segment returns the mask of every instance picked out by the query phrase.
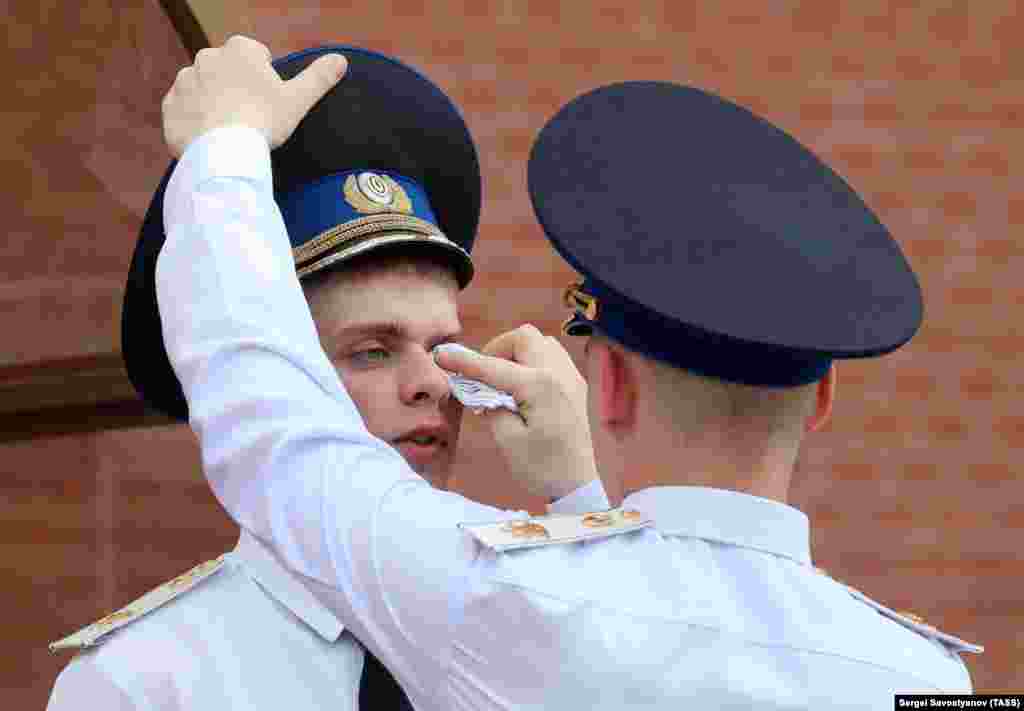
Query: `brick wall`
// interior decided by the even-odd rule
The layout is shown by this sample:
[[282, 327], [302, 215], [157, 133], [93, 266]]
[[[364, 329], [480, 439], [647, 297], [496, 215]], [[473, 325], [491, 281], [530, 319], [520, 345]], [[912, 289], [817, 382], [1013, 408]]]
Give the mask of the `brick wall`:
[[[525, 159], [532, 139], [554, 109], [584, 90], [615, 80], [643, 78], [691, 82], [752, 107], [812, 146], [863, 194], [897, 236], [922, 279], [926, 302], [926, 324], [911, 345], [884, 360], [841, 365], [837, 407], [830, 427], [809, 441], [800, 462], [792, 500], [812, 517], [817, 564], [892, 606], [916, 611], [934, 624], [989, 648], [984, 656], [967, 658], [978, 691], [1022, 690], [1024, 488], [1015, 455], [1024, 437], [1024, 419], [1014, 406], [1024, 387], [1016, 362], [1024, 337], [1019, 320], [1024, 245], [1014, 232], [1024, 220], [1024, 199], [1010, 192], [1013, 165], [1020, 165], [1024, 55], [1015, 40], [1024, 29], [1014, 1], [990, 0], [984, 3], [840, 1], [745, 3], [640, 1], [619, 5], [585, 2], [378, 2], [327, 10], [325, 2], [251, 2], [238, 28], [268, 43], [276, 55], [326, 41], [348, 42], [394, 54], [431, 75], [463, 107], [481, 151], [486, 201], [476, 256], [479, 277], [463, 296], [463, 318], [473, 345], [526, 319], [553, 331], [563, 316], [558, 294], [573, 274], [550, 253], [534, 221], [525, 192]], [[46, 641], [86, 623], [192, 564], [231, 545], [234, 531], [202, 484], [190, 435], [178, 427], [50, 438], [0, 447], [0, 475], [10, 579], [5, 621], [11, 653], [0, 667], [0, 688], [29, 687], [23, 698], [39, 707], [60, 664], [41, 651]], [[506, 505], [534, 507], [520, 492], [497, 492], [478, 463], [490, 456], [484, 436], [469, 422], [457, 479], [460, 490]], [[148, 165], [147, 181], [155, 184], [163, 165]]]

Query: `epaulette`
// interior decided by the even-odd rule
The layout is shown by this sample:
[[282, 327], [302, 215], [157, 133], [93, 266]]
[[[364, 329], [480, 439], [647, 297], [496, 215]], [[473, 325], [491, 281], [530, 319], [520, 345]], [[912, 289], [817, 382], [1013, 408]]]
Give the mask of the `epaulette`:
[[49, 645], [50, 652], [56, 652], [66, 649], [82, 649], [100, 644], [111, 634], [187, 592], [222, 569], [227, 553], [217, 558], [200, 564], [145, 594], [133, 602], [74, 633]]
[[468, 532], [483, 545], [498, 552], [526, 548], [563, 544], [603, 538], [638, 530], [650, 526], [653, 522], [638, 511], [631, 509], [611, 509], [606, 511], [569, 515], [553, 515], [509, 520], [495, 523], [475, 524], [459, 524], [460, 528]]
[[[967, 652], [979, 654], [984, 652], [984, 647], [971, 643], [942, 631], [926, 622], [918, 615], [905, 611], [895, 611], [877, 602], [855, 588], [839, 581], [835, 581], [846, 589], [853, 598], [867, 605], [885, 617], [894, 621], [902, 626], [930, 639], [938, 641], [956, 653]], [[814, 568], [818, 573], [828, 576], [827, 572], [819, 568]]]

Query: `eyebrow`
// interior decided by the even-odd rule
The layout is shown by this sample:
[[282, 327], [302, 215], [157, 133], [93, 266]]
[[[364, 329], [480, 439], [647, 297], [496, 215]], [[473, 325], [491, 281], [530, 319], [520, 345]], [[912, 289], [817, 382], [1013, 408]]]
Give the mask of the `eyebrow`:
[[[357, 324], [339, 329], [336, 335], [343, 338], [347, 341], [357, 340], [362, 338], [375, 337], [397, 339], [411, 339], [411, 332], [406, 326], [397, 321], [383, 321]], [[454, 331], [446, 333], [432, 340], [437, 343], [459, 339], [462, 335], [462, 330], [458, 329]]]

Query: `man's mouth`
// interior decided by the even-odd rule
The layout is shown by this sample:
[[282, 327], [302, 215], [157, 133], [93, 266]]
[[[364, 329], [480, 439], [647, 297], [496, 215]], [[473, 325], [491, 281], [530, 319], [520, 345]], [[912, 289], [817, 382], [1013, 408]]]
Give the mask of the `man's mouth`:
[[429, 446], [434, 445], [447, 446], [448, 433], [447, 428], [442, 426], [422, 426], [414, 429], [392, 440], [395, 445], [399, 444], [411, 442], [421, 446]]
[[392, 444], [407, 460], [415, 468], [427, 465], [442, 451], [448, 448], [448, 428], [441, 426], [426, 426], [416, 428], [393, 440]]
[[400, 439], [399, 442], [412, 442], [421, 446], [430, 446], [436, 443], [440, 443], [442, 447], [444, 445], [443, 441], [432, 435], [425, 435], [421, 436], [416, 436]]

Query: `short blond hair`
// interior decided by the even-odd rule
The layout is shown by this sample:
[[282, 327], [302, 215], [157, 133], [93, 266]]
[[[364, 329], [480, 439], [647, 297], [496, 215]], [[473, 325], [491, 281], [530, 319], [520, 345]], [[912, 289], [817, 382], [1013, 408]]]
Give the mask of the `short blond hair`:
[[650, 374], [650, 383], [655, 392], [649, 399], [665, 419], [681, 430], [696, 431], [712, 427], [731, 431], [756, 432], [766, 437], [787, 436], [801, 436], [806, 418], [813, 414], [816, 395], [816, 383], [791, 387], [768, 387], [740, 384], [698, 374], [643, 355], [595, 331], [592, 337], [617, 349]]
[[301, 286], [308, 302], [312, 303], [313, 294], [325, 285], [343, 282], [357, 281], [368, 276], [385, 272], [411, 273], [448, 283], [457, 284], [456, 272], [450, 262], [435, 253], [384, 250], [386, 251], [370, 252], [336, 264], [307, 276], [301, 280]]

